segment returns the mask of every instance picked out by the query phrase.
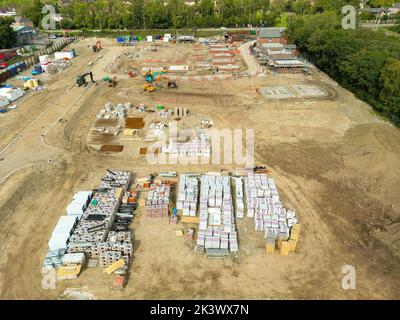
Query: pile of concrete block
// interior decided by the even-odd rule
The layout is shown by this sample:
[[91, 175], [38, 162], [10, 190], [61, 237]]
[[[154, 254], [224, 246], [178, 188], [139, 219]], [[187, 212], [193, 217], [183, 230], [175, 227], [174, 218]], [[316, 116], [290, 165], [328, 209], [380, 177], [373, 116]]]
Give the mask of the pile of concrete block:
[[192, 138], [188, 141], [181, 141], [175, 138], [174, 139], [170, 139], [169, 143], [162, 147], [162, 152], [169, 154], [174, 157], [185, 156], [192, 156], [210, 157], [211, 153], [211, 145], [210, 140], [202, 129], [197, 129], [195, 137], [189, 137]]
[[171, 192], [169, 184], [159, 183], [161, 184], [151, 184], [150, 189], [148, 193], [146, 204], [146, 211], [147, 217], [154, 218], [163, 218], [168, 217], [169, 208], [170, 200], [170, 192]]
[[[107, 242], [107, 235], [114, 222], [115, 216], [121, 203], [121, 199], [131, 182], [132, 177], [130, 172], [122, 171], [107, 171], [106, 175], [103, 177], [99, 187], [96, 191], [80, 191], [73, 195], [73, 199], [67, 207], [67, 215], [61, 216], [53, 232], [48, 244], [50, 251], [46, 257], [43, 265], [46, 270], [57, 269], [62, 266], [62, 259], [65, 254], [85, 254], [86, 257], [98, 256], [97, 248], [98, 244]], [[123, 253], [133, 251], [124, 247], [116, 249]]]
[[189, 174], [181, 174], [179, 182], [177, 200], [177, 209], [182, 211], [183, 216], [196, 216], [197, 210], [197, 204], [199, 188], [199, 182], [197, 176], [193, 176]]
[[196, 138], [186, 142], [171, 141], [162, 148], [162, 152], [169, 154], [176, 157], [183, 156], [199, 156], [210, 157], [211, 153], [211, 145], [209, 140], [205, 140]]
[[268, 178], [266, 174], [259, 174], [249, 173], [244, 179], [246, 199], [247, 216], [253, 218], [255, 230], [264, 232], [265, 239], [271, 243], [278, 239], [285, 241], [289, 239], [291, 227], [298, 223], [296, 215], [294, 211], [285, 209], [282, 205], [276, 186], [272, 178]]
[[105, 267], [118, 260], [123, 256], [130, 257], [132, 253], [132, 245], [130, 241], [114, 241], [115, 233], [111, 233], [110, 229], [113, 225], [118, 209], [121, 204], [122, 198], [131, 183], [132, 177], [131, 173], [126, 171], [107, 171], [106, 175], [103, 177], [99, 187], [94, 191], [90, 202], [82, 217], [71, 236], [68, 243], [67, 252], [72, 253], [84, 252], [88, 258], [99, 259], [99, 265]]
[[234, 213], [231, 189], [230, 177], [211, 174], [206, 174], [201, 176], [200, 181], [199, 214], [199, 227], [198, 236], [196, 242], [196, 252], [203, 251], [200, 249], [229, 249], [229, 251], [234, 253], [238, 251], [238, 246], [237, 235], [233, 212]]
[[236, 217], [241, 219], [242, 218], [244, 217], [244, 210], [245, 212], [244, 205], [244, 199], [243, 186], [243, 182], [241, 178], [239, 177], [234, 177], [233, 179], [235, 182], [235, 205]]

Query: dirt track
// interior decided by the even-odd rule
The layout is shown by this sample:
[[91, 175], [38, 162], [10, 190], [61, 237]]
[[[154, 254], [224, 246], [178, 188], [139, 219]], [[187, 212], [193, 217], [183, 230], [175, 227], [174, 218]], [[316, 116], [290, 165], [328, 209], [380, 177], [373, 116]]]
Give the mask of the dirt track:
[[[4, 137], [1, 150], [45, 110], [49, 108], [3, 156], [5, 160], [0, 162], [0, 181], [13, 172], [0, 186], [0, 297], [4, 299], [46, 299], [69, 298], [62, 295], [66, 288], [80, 288], [99, 298], [208, 298], [361, 299], [400, 299], [400, 280], [397, 274], [400, 266], [400, 202], [399, 198], [400, 134], [397, 129], [377, 118], [369, 107], [316, 71], [311, 78], [282, 76], [222, 81], [180, 82], [178, 91], [156, 91], [153, 95], [139, 94], [142, 79], [122, 79], [115, 89], [108, 88], [105, 83], [85, 88], [71, 88], [76, 75], [87, 70], [89, 61], [95, 61], [97, 56], [87, 47], [95, 40], [87, 39], [74, 45], [79, 56], [65, 72], [48, 81], [46, 90], [20, 103], [17, 110], [1, 116], [0, 131]], [[191, 243], [176, 237], [172, 226], [148, 219], [140, 214], [133, 224], [135, 252], [128, 286], [123, 293], [110, 290], [113, 278], [108, 278], [98, 269], [85, 270], [77, 281], [58, 282], [56, 290], [44, 290], [41, 286], [41, 266], [51, 231], [75, 191], [95, 187], [106, 168], [115, 167], [127, 169], [141, 175], [154, 171], [143, 159], [126, 152], [119, 155], [107, 155], [89, 152], [86, 144], [88, 133], [97, 113], [107, 101], [156, 104], [160, 102], [169, 107], [188, 106], [192, 112], [211, 117], [216, 128], [254, 128], [256, 140], [255, 150], [256, 161], [270, 167], [284, 204], [296, 209], [303, 225], [297, 252], [287, 257], [265, 255], [262, 234], [254, 232], [249, 218], [238, 222], [240, 247], [238, 258], [221, 261], [212, 260], [193, 254]], [[295, 84], [315, 84], [333, 93], [326, 99], [268, 100], [257, 94], [253, 88], [270, 85], [290, 85]], [[96, 80], [105, 76], [104, 67], [121, 49], [106, 41], [101, 56], [93, 68]], [[357, 274], [357, 290], [342, 290], [342, 267], [347, 264], [355, 266]], [[157, 169], [174, 169], [179, 171], [220, 170], [220, 166], [209, 165], [201, 167], [181, 167], [161, 166]], [[135, 93], [126, 96], [122, 93], [128, 88]], [[60, 116], [67, 122], [58, 122]]]

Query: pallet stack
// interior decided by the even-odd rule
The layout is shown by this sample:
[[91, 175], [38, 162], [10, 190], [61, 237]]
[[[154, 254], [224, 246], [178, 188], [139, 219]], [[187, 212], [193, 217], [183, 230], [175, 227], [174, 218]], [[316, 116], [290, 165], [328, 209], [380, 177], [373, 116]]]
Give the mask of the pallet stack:
[[188, 174], [181, 174], [179, 181], [177, 201], [177, 209], [182, 211], [182, 216], [192, 216], [192, 217], [196, 216], [197, 210], [198, 194], [199, 182], [196, 176], [192, 176]]
[[282, 205], [276, 186], [272, 178], [268, 178], [266, 174], [260, 174], [248, 173], [244, 179], [246, 202], [247, 216], [253, 218], [255, 230], [264, 232], [264, 237], [266, 240], [266, 249], [267, 253], [273, 253], [277, 244], [281, 255], [286, 255], [290, 252], [293, 252], [297, 244], [298, 234], [294, 231], [294, 237], [291, 242], [289, 238], [292, 233], [293, 226], [297, 224], [297, 218], [294, 211], [285, 209]]
[[244, 217], [244, 205], [243, 196], [244, 198], [243, 191], [243, 183], [241, 178], [239, 177], [235, 177], [237, 178], [233, 178], [235, 182], [235, 205], [236, 217], [240, 219]]
[[147, 217], [154, 218], [160, 218], [160, 219], [168, 217], [170, 198], [170, 185], [162, 183], [158, 184], [151, 184], [146, 203], [146, 211]]
[[200, 156], [209, 157], [211, 154], [211, 145], [209, 140], [202, 140], [196, 138], [186, 142], [170, 141], [165, 147], [164, 145], [161, 152], [166, 153], [176, 157], [181, 156]]
[[[113, 225], [117, 213], [123, 198], [131, 183], [132, 177], [131, 172], [113, 170], [106, 173], [99, 186], [94, 193], [89, 205], [70, 238], [67, 250], [68, 253], [76, 253], [81, 252], [85, 253], [88, 258], [99, 259], [99, 266], [105, 267], [120, 259], [123, 256], [129, 258], [132, 254], [133, 249], [130, 237], [126, 232], [110, 232], [110, 229]], [[124, 240], [117, 240], [123, 238]]]
[[196, 252], [200, 252], [206, 249], [228, 249], [232, 253], [236, 253], [238, 250], [237, 233], [233, 215], [233, 204], [231, 190], [230, 177], [210, 174], [201, 175], [200, 182], [199, 217], [200, 218], [199, 229], [196, 245]]

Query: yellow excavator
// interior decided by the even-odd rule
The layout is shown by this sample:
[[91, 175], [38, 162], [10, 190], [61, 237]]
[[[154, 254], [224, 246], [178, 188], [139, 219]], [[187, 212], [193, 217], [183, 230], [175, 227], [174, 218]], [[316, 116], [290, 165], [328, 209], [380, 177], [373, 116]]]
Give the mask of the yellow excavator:
[[144, 84], [142, 88], [143, 88], [143, 91], [152, 92], [153, 92], [157, 89], [150, 83], [145, 83], [147, 84]]
[[176, 89], [178, 88], [177, 84], [175, 80], [171, 80], [169, 77], [161, 75], [158, 75], [156, 78], [156, 84], [157, 86], [161, 86], [161, 81], [163, 80], [167, 81], [167, 86], [168, 88], [172, 88]]
[[147, 83], [143, 85], [143, 91], [152, 92], [153, 92], [157, 89], [153, 86], [154, 79], [155, 80], [153, 75], [150, 70], [144, 76], [146, 82]]

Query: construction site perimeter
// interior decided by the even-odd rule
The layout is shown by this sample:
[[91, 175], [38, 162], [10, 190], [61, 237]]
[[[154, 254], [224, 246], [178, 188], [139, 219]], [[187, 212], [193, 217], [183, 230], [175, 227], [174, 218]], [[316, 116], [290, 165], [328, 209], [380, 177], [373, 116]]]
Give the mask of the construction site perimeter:
[[[161, 43], [155, 50], [150, 43], [139, 43], [133, 48], [122, 47], [110, 39], [102, 39], [102, 49], [95, 54], [91, 49], [97, 39], [85, 38], [67, 45], [78, 54], [61, 73], [38, 76], [45, 89], [39, 92], [28, 91], [13, 110], [0, 116], [0, 298], [5, 299], [400, 299], [400, 280], [397, 274], [400, 267], [400, 200], [399, 195], [400, 133], [397, 128], [377, 117], [370, 107], [311, 65], [309, 73], [287, 74], [274, 73], [260, 67], [248, 49], [252, 42], [241, 43], [231, 50], [235, 67], [228, 72], [214, 66], [211, 71], [196, 69], [198, 44]], [[97, 190], [110, 169], [129, 172], [130, 184], [135, 185], [139, 178], [164, 171], [177, 173], [172, 201], [178, 195], [180, 178], [189, 173], [198, 173], [198, 180], [212, 190], [216, 179], [224, 187], [234, 180], [209, 178], [217, 173], [242, 171], [246, 168], [231, 164], [149, 164], [147, 156], [154, 138], [175, 120], [178, 128], [255, 129], [254, 163], [266, 166], [284, 207], [296, 212], [301, 228], [295, 251], [285, 256], [278, 253], [268, 254], [263, 234], [257, 231], [252, 218], [235, 219], [228, 240], [237, 238], [239, 248], [222, 259], [213, 259], [195, 252], [196, 241], [187, 236], [192, 226], [156, 218], [165, 211], [147, 212], [146, 206], [139, 204], [129, 229], [133, 232], [120, 257], [104, 257], [116, 261], [123, 256], [129, 259], [129, 278], [123, 291], [114, 289], [114, 280], [100, 268], [85, 267], [77, 279], [57, 281], [54, 287], [44, 287], [42, 269], [53, 230], [77, 191]], [[167, 68], [176, 66], [165, 73], [166, 81], [176, 81], [177, 88], [170, 89], [161, 80], [154, 92], [143, 91], [145, 68]], [[341, 286], [347, 265], [355, 266], [357, 281], [356, 290], [346, 290]], [[75, 85], [76, 77], [90, 70], [97, 84]], [[164, 194], [164, 187], [155, 183], [151, 189], [140, 194], [140, 199], [149, 201], [148, 192]], [[134, 192], [131, 186], [124, 185], [124, 189], [110, 195], [125, 205], [123, 192]], [[217, 59], [208, 46], [208, 62]], [[21, 87], [21, 80], [14, 78], [7, 82]], [[201, 144], [197, 152], [208, 155], [207, 149]], [[91, 199], [105, 198], [94, 191]], [[167, 152], [161, 148], [154, 153], [172, 152], [174, 145]]]

